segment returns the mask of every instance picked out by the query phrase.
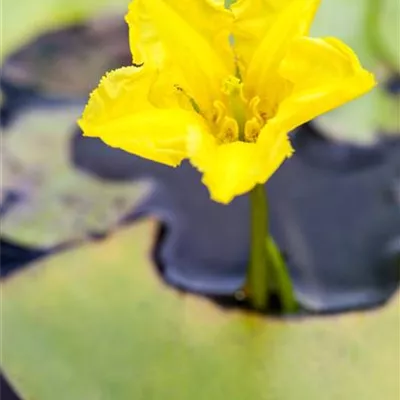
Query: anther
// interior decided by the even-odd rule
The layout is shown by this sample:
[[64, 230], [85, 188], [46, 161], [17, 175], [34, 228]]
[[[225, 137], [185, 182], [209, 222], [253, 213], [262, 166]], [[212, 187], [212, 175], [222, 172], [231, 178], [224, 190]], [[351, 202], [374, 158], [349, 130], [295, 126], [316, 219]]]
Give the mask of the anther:
[[253, 118], [247, 121], [245, 125], [245, 141], [250, 142], [256, 142], [259, 135], [261, 129], [261, 125], [258, 121], [257, 118], [253, 117]]
[[217, 136], [219, 140], [223, 143], [228, 143], [233, 142], [238, 140], [239, 134], [239, 129], [237, 121], [235, 119], [228, 117], [224, 117], [220, 130]]

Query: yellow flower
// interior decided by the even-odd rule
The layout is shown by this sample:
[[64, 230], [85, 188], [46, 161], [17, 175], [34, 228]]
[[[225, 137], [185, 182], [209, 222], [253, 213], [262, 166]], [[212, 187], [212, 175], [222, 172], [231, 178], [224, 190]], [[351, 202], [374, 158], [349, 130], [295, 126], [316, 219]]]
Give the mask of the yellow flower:
[[177, 166], [186, 158], [203, 173], [203, 182], [208, 188], [213, 199], [222, 203], [229, 203], [234, 197], [250, 190], [258, 183], [264, 183], [293, 151], [287, 133], [309, 120], [365, 93], [375, 85], [374, 77], [361, 67], [356, 55], [344, 44], [335, 38], [309, 38], [307, 34], [319, 4], [319, 0], [239, 0], [227, 10], [219, 0], [134, 0], [130, 5], [126, 19], [130, 29], [130, 43], [134, 65], [111, 72], [102, 79], [99, 86], [92, 94], [79, 123], [85, 135], [99, 137], [107, 144], [146, 158], [172, 166]]

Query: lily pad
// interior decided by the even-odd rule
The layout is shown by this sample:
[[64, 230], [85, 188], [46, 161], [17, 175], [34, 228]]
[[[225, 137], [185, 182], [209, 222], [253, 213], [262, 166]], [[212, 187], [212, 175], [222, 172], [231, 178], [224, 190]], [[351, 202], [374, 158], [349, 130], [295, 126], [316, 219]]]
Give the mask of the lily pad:
[[204, 299], [178, 293], [164, 286], [156, 275], [148, 257], [155, 226], [153, 222], [145, 221], [100, 243], [87, 244], [80, 248], [48, 259], [29, 270], [2, 283], [2, 365], [9, 380], [24, 399], [49, 400], [123, 400], [172, 399], [296, 400], [300, 399], [317, 400], [334, 400], [375, 399], [395, 400], [399, 398], [399, 316], [397, 298], [386, 308], [369, 313], [311, 319], [274, 320], [240, 312], [225, 312]]
[[107, 182], [89, 176], [76, 169], [70, 159], [69, 146], [76, 128], [76, 120], [81, 112], [82, 104], [50, 107], [37, 106], [25, 110], [2, 131], [2, 176], [0, 191], [5, 201], [8, 194], [13, 193], [17, 198], [2, 216], [2, 238], [27, 246], [47, 249], [81, 241], [93, 234], [103, 234], [115, 228], [131, 211], [134, 204], [138, 202], [146, 192], [146, 185], [126, 183]]

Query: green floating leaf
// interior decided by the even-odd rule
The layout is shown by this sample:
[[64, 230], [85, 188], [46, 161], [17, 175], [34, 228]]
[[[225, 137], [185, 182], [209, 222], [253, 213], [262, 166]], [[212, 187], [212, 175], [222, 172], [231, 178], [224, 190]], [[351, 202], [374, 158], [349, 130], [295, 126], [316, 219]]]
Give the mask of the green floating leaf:
[[79, 249], [52, 257], [2, 284], [2, 369], [24, 399], [47, 400], [170, 400], [184, 399], [197, 400], [222, 399], [253, 400], [356, 400], [397, 400], [399, 396], [398, 330], [399, 316], [397, 301], [382, 309], [373, 312], [332, 317], [285, 320], [274, 320], [236, 311], [224, 312], [206, 300], [189, 295], [183, 296], [161, 284], [147, 256], [154, 231], [154, 223], [142, 222], [101, 243], [88, 244]]
[[70, 149], [71, 140], [77, 128], [76, 121], [82, 110], [82, 105], [53, 108], [38, 107], [22, 112], [4, 131], [2, 142], [2, 178], [0, 184], [0, 193], [22, 193], [23, 200], [17, 203], [3, 216], [1, 225], [2, 237], [27, 246], [46, 248], [82, 240], [92, 233], [103, 234], [114, 228], [129, 214], [136, 203], [147, 193], [149, 185], [128, 182], [124, 183], [102, 181], [77, 170], [71, 162]]

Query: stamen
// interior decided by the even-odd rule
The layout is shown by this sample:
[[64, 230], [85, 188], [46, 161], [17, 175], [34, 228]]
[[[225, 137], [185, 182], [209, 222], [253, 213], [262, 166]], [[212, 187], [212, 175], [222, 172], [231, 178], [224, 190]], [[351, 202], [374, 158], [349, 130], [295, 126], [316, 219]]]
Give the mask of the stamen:
[[221, 125], [221, 128], [217, 135], [217, 138], [223, 143], [228, 143], [233, 142], [238, 140], [239, 136], [239, 129], [238, 124], [236, 120], [230, 117], [225, 116]]
[[261, 100], [258, 96], [254, 96], [249, 103], [249, 107], [252, 114], [259, 120], [262, 125], [264, 124], [276, 114], [278, 106], [277, 104], [271, 101], [268, 102], [266, 99]]
[[254, 115], [261, 124], [263, 121], [263, 119], [258, 108], [259, 105], [261, 100], [259, 96], [256, 96], [252, 98], [249, 103], [249, 108], [251, 115]]
[[253, 117], [253, 118], [247, 121], [245, 125], [245, 140], [248, 142], [256, 142], [260, 132], [262, 126], [259, 122], [256, 117]]
[[226, 115], [226, 108], [224, 104], [221, 101], [217, 100], [213, 102], [213, 106], [214, 106], [212, 117], [212, 122], [216, 125], [217, 125], [221, 122], [222, 118]]

